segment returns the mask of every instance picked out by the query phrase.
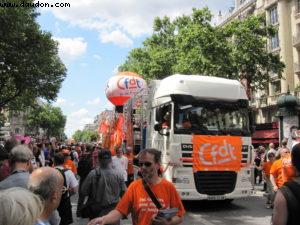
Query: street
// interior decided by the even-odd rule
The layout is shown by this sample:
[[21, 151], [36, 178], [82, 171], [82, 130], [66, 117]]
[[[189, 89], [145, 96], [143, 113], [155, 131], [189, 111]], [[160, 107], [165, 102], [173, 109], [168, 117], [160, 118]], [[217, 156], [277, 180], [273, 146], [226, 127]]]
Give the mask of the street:
[[[231, 203], [220, 202], [200, 201], [192, 201], [184, 202], [185, 208], [187, 212], [182, 224], [187, 225], [241, 225], [239, 224], [248, 225], [266, 225], [270, 224], [270, 220], [272, 211], [271, 209], [266, 209], [264, 205], [265, 203], [265, 199], [261, 190], [260, 192], [261, 186], [255, 188], [257, 189], [256, 193], [252, 196], [248, 198], [235, 200]], [[74, 225], [86, 225], [88, 220], [78, 218], [74, 215]], [[131, 224], [130, 220], [124, 220], [120, 223], [123, 225], [127, 225]], [[74, 197], [73, 201], [73, 212], [75, 212], [76, 206]]]

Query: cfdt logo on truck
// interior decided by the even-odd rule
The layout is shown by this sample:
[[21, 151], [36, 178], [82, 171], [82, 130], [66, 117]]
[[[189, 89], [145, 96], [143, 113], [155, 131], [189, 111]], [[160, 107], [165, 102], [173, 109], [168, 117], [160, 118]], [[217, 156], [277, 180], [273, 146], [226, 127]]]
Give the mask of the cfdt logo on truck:
[[214, 165], [223, 164], [232, 161], [234, 161], [238, 158], [235, 154], [235, 147], [229, 143], [228, 144], [226, 140], [225, 139], [222, 145], [208, 143], [204, 143], [200, 146], [199, 153], [199, 158], [203, 165]]
[[129, 89], [133, 89], [142, 88], [143, 84], [142, 80], [139, 79], [135, 77], [122, 77], [118, 79], [117, 84], [118, 88], [124, 90]]
[[198, 135], [194, 135], [193, 138], [193, 167], [194, 171], [212, 170], [219, 171], [227, 170], [230, 171], [239, 171], [241, 168], [241, 159], [242, 141], [241, 137], [233, 136], [214, 136]]

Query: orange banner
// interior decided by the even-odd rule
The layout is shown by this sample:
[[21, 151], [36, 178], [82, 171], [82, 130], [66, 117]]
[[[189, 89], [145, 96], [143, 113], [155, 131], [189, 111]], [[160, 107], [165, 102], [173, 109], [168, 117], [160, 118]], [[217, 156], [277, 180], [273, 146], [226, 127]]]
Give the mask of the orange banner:
[[215, 136], [197, 135], [193, 135], [192, 141], [193, 143], [193, 168], [194, 172], [199, 171], [239, 171], [241, 168], [241, 158], [242, 142], [241, 137], [229, 136]]

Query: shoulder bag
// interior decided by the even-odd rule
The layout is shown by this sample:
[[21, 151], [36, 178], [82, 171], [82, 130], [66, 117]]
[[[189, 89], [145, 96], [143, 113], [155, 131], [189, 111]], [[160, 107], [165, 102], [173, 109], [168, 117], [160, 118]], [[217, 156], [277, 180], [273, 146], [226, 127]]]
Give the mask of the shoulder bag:
[[91, 190], [92, 195], [89, 196], [87, 202], [83, 204], [79, 211], [82, 218], [89, 218], [91, 219], [96, 218], [101, 210], [101, 201], [96, 201], [97, 191], [98, 184], [101, 177], [101, 170], [95, 169], [96, 171], [96, 184], [92, 183], [92, 192]]

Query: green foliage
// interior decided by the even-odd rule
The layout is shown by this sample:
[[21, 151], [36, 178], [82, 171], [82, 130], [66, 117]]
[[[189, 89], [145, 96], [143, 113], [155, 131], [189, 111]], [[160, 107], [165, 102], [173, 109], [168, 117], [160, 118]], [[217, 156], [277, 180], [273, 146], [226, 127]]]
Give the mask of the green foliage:
[[66, 116], [64, 116], [60, 108], [58, 107], [54, 107], [49, 104], [47, 104], [33, 109], [29, 115], [27, 116], [27, 120], [30, 127], [41, 128], [46, 131], [47, 136], [50, 137], [55, 137], [60, 139], [64, 134], [64, 129], [66, 122]]
[[232, 66], [236, 68], [239, 73], [240, 78], [245, 78], [249, 81], [247, 82], [255, 84], [257, 88], [263, 89], [270, 80], [269, 72], [277, 74], [280, 79], [285, 65], [280, 60], [280, 55], [269, 53], [266, 47], [267, 45], [267, 40], [277, 32], [273, 26], [265, 26], [265, 15], [259, 15], [257, 16], [251, 16], [242, 21], [236, 20], [224, 27], [224, 30], [227, 36], [233, 38], [227, 39], [230, 45], [232, 62]]
[[[52, 39], [50, 33], [42, 31], [36, 21], [37, 14], [34, 8], [30, 7], [2, 7], [0, 10], [0, 96], [0, 109], [6, 107], [13, 110], [22, 109], [23, 106], [28, 106], [33, 104], [37, 97], [40, 97], [50, 101], [55, 99], [63, 81], [66, 75], [66, 68], [58, 56], [58, 47], [57, 42]], [[34, 2], [31, 0], [24, 1], [22, 0], [12, 0], [11, 3]]]
[[90, 142], [97, 141], [97, 140], [99, 136], [97, 132], [97, 131], [86, 130], [80, 131], [82, 130], [78, 130], [73, 134], [72, 138], [77, 142], [82, 142], [86, 143]]
[[234, 79], [247, 79], [248, 85], [252, 84], [257, 88], [264, 88], [270, 80], [269, 72], [277, 73], [280, 79], [284, 66], [278, 55], [269, 53], [266, 47], [268, 39], [275, 34], [276, 30], [270, 26], [265, 26], [265, 15], [251, 16], [243, 20], [237, 20], [223, 27], [216, 27], [211, 25], [212, 13], [206, 8], [201, 9], [194, 9], [190, 16], [183, 15], [172, 21], [168, 17], [160, 18], [155, 18], [154, 23], [152, 36], [146, 39], [141, 47], [132, 50], [126, 60], [124, 64], [119, 67], [119, 71], [130, 71], [138, 73], [146, 79], [160, 79], [175, 73], [188, 74], [199, 74], [203, 75], [224, 77]]

